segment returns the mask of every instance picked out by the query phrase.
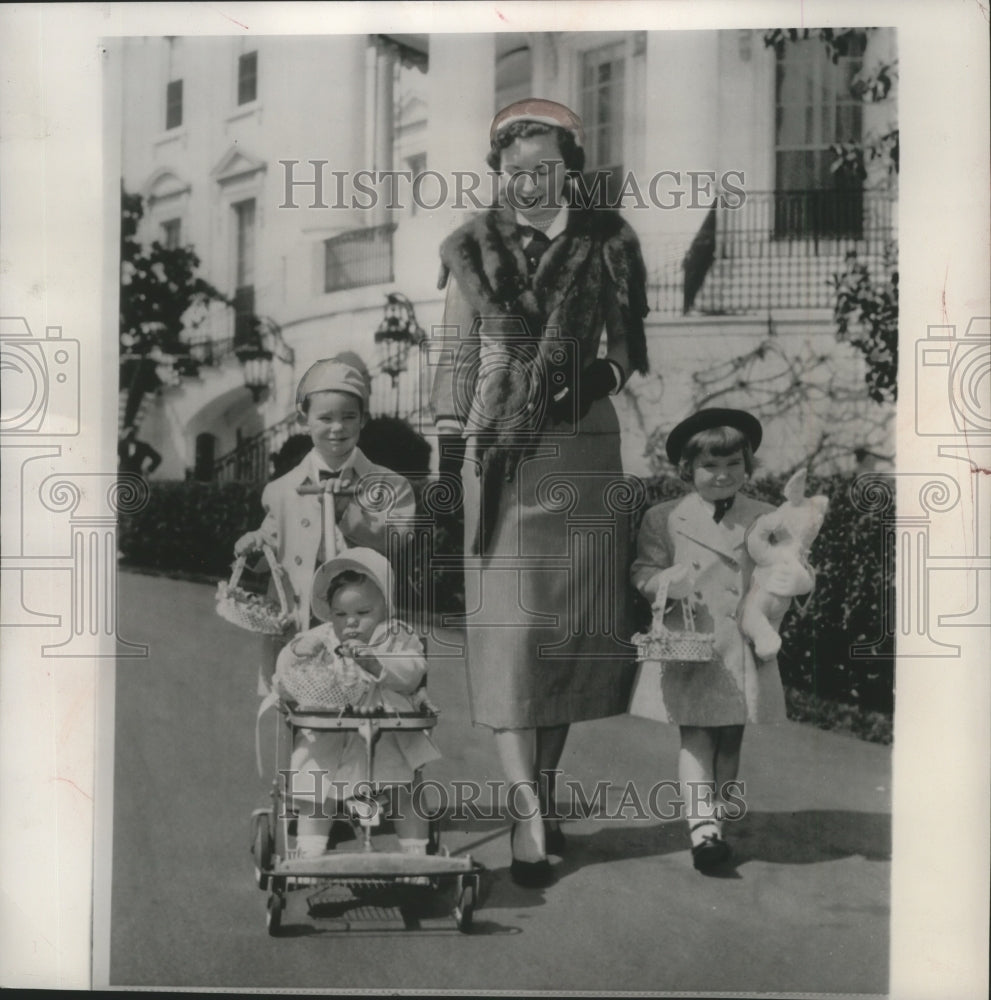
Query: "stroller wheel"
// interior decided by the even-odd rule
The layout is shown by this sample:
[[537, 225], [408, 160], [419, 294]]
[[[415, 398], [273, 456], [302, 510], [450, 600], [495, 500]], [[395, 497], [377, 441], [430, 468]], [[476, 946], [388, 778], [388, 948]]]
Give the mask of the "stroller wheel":
[[458, 930], [464, 933], [469, 933], [472, 927], [473, 917], [476, 899], [475, 882], [474, 878], [458, 879], [458, 897], [453, 913]]
[[285, 901], [282, 895], [278, 893], [271, 893], [268, 898], [267, 905], [266, 924], [269, 935], [276, 936], [280, 933], [283, 910], [285, 906]]
[[438, 818], [433, 818], [429, 821], [428, 834], [428, 840], [426, 850], [427, 855], [437, 855], [440, 851], [440, 823]]
[[268, 877], [264, 872], [270, 868], [274, 846], [274, 840], [268, 813], [257, 813], [252, 817], [254, 828], [252, 847], [252, 853], [255, 863], [255, 880], [259, 888], [263, 890], [268, 887]]

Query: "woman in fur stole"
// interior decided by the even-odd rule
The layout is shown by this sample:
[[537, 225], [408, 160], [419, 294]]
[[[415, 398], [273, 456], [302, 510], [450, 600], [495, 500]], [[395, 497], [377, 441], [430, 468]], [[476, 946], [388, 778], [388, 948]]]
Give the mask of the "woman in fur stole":
[[444, 326], [431, 400], [441, 435], [442, 477], [461, 471], [465, 514], [468, 693], [473, 721], [492, 728], [510, 791], [512, 876], [518, 884], [542, 887], [554, 879], [547, 855], [564, 853], [564, 838], [555, 816], [555, 779], [570, 723], [626, 712], [633, 674], [628, 621], [629, 514], [640, 494], [636, 484], [622, 475], [618, 419], [609, 397], [620, 391], [629, 373], [648, 370], [643, 322], [646, 313], [645, 270], [636, 235], [615, 211], [588, 205], [574, 181], [584, 163], [582, 121], [562, 104], [531, 98], [503, 109], [492, 122], [488, 164], [500, 174], [500, 203], [464, 224], [441, 244], [441, 287], [447, 286]]

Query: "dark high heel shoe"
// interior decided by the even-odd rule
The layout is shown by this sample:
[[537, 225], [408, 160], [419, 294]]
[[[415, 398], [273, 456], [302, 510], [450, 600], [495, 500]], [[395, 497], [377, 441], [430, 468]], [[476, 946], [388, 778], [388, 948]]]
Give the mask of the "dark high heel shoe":
[[560, 826], [553, 827], [549, 827], [547, 821], [544, 821], [545, 847], [547, 854], [552, 854], [560, 857], [565, 855], [566, 848], [566, 838]]
[[[554, 875], [552, 867], [546, 857], [533, 862], [523, 861], [513, 857], [510, 867], [510, 876], [514, 883], [524, 888], [544, 888], [550, 885], [554, 880]], [[513, 842], [518, 824], [514, 823], [511, 830], [511, 851], [513, 846]]]

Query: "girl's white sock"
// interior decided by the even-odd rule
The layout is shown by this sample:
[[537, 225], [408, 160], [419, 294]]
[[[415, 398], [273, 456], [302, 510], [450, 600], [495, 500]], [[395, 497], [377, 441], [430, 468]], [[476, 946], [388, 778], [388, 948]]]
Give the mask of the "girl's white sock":
[[297, 821], [297, 830], [296, 845], [299, 856], [306, 857], [313, 857], [321, 855], [325, 852], [332, 822], [331, 818], [316, 818], [300, 816]]
[[702, 843], [705, 839], [714, 835], [722, 838], [722, 823], [714, 818], [707, 820], [695, 820], [690, 823], [690, 840], [693, 847]]

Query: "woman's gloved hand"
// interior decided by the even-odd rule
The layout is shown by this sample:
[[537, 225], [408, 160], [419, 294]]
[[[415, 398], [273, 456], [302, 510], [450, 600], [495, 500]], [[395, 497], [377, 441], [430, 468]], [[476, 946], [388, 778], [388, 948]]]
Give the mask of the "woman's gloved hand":
[[438, 471], [441, 479], [450, 478], [456, 483], [460, 482], [461, 471], [466, 451], [467, 441], [461, 434], [445, 433], [440, 436], [438, 441], [439, 453], [439, 464]]
[[556, 423], [564, 421], [575, 422], [586, 416], [594, 402], [611, 394], [618, 389], [620, 384], [616, 368], [611, 362], [604, 358], [600, 358], [593, 361], [583, 370], [575, 387], [566, 389], [561, 395], [551, 401], [548, 407], [548, 415], [551, 421]]

